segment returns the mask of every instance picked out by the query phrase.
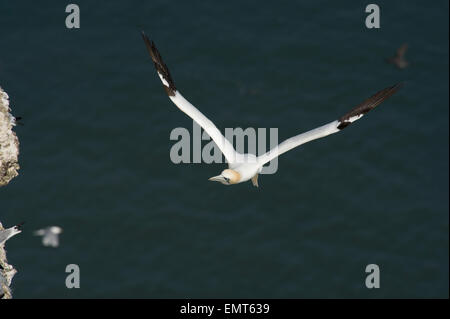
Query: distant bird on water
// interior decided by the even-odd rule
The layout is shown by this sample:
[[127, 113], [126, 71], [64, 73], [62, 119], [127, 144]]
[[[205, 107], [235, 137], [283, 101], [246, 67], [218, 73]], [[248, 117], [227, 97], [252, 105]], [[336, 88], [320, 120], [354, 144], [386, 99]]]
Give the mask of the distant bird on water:
[[2, 245], [10, 238], [22, 232], [21, 227], [24, 223], [21, 223], [17, 225], [7, 229], [0, 230], [0, 245]]
[[406, 52], [408, 48], [408, 44], [405, 43], [397, 49], [396, 54], [392, 57], [386, 59], [386, 62], [392, 64], [394, 64], [397, 68], [402, 69], [406, 68], [409, 64], [404, 57]]
[[216, 181], [226, 185], [230, 185], [240, 183], [251, 180], [254, 186], [258, 187], [258, 174], [261, 172], [263, 165], [269, 162], [278, 156], [296, 147], [308, 142], [340, 131], [380, 104], [389, 97], [398, 91], [402, 84], [397, 84], [382, 90], [372, 96], [338, 119], [325, 125], [290, 138], [286, 140], [266, 153], [257, 157], [252, 154], [243, 154], [236, 152], [231, 143], [226, 139], [212, 122], [188, 101], [182, 96], [175, 86], [168, 69], [163, 60], [154, 43], [142, 31], [142, 36], [157, 72], [169, 97], [176, 106], [190, 117], [205, 130], [217, 145], [226, 158], [229, 168], [222, 171], [220, 175], [210, 178], [209, 181]]
[[55, 226], [51, 226], [38, 230], [34, 232], [34, 235], [38, 236], [42, 236], [42, 243], [44, 246], [57, 247], [59, 246], [59, 236], [62, 232], [63, 231], [61, 227]]

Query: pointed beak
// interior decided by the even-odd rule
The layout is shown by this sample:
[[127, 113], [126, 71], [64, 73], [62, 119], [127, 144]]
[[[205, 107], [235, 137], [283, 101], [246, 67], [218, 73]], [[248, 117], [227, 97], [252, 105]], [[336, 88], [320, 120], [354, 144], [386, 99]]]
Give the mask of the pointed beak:
[[26, 222], [22, 222], [18, 224], [14, 227], [18, 232], [20, 232], [22, 231], [22, 225]]
[[208, 179], [209, 181], [224, 182], [225, 180], [222, 175], [217, 175], [219, 176], [212, 177]]

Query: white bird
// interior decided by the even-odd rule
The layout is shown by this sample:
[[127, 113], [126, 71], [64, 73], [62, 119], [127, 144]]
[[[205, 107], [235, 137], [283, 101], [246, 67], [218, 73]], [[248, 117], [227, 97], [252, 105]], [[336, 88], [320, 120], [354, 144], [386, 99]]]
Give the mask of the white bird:
[[55, 226], [51, 226], [38, 230], [34, 232], [34, 235], [38, 236], [42, 236], [42, 243], [44, 246], [57, 247], [59, 246], [59, 236], [62, 232], [63, 231], [61, 227]]
[[213, 123], [194, 106], [190, 102], [186, 100], [176, 88], [167, 67], [163, 61], [153, 41], [149, 40], [143, 31], [142, 36], [157, 72], [169, 97], [176, 106], [190, 117], [199, 125], [203, 128], [216, 144], [224, 155], [228, 163], [229, 168], [222, 171], [220, 175], [210, 178], [209, 181], [216, 181], [226, 185], [230, 185], [240, 183], [251, 180], [254, 186], [258, 187], [258, 174], [261, 172], [263, 165], [280, 155], [296, 147], [308, 142], [340, 131], [358, 119], [392, 95], [401, 87], [401, 83], [395, 85], [382, 90], [378, 92], [357, 106], [339, 119], [317, 128], [295, 136], [286, 140], [266, 153], [257, 157], [252, 154], [243, 154], [236, 152], [232, 145], [221, 133]]
[[0, 230], [0, 246], [4, 244], [8, 239], [22, 232], [21, 227], [24, 223], [21, 223], [17, 225], [7, 229]]

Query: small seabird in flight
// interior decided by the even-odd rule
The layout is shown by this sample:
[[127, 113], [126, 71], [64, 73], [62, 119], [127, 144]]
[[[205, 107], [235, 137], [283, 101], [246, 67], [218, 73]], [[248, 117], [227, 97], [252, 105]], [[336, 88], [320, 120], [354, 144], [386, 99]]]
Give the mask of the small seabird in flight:
[[386, 61], [387, 63], [394, 64], [397, 68], [402, 69], [406, 68], [409, 64], [405, 59], [404, 56], [408, 48], [408, 45], [405, 43], [397, 49], [396, 54], [392, 57], [387, 58]]
[[44, 246], [57, 247], [59, 246], [59, 236], [62, 232], [63, 231], [61, 227], [55, 226], [51, 226], [38, 230], [34, 232], [34, 235], [38, 236], [42, 236], [42, 243]]
[[0, 230], [0, 245], [2, 245], [10, 238], [22, 232], [21, 227], [24, 223], [22, 221], [22, 223], [7, 229]]
[[257, 157], [252, 154], [243, 154], [236, 152], [231, 143], [226, 139], [212, 122], [195, 107], [181, 95], [175, 86], [171, 76], [167, 67], [163, 61], [154, 43], [142, 31], [142, 36], [157, 72], [169, 97], [176, 106], [190, 117], [199, 125], [203, 128], [216, 144], [224, 155], [228, 163], [229, 168], [222, 171], [220, 175], [210, 178], [209, 181], [216, 181], [226, 185], [236, 184], [251, 180], [254, 186], [258, 187], [258, 174], [261, 172], [263, 165], [269, 162], [278, 156], [296, 147], [308, 142], [340, 131], [345, 128], [381, 103], [396, 92], [401, 86], [401, 84], [397, 84], [379, 91], [372, 96], [338, 119], [325, 125], [290, 138], [286, 140], [266, 153]]

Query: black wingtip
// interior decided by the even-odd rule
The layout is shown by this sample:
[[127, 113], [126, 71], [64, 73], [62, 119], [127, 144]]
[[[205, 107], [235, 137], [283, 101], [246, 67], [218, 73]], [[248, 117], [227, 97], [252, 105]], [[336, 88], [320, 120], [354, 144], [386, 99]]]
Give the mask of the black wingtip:
[[141, 35], [151, 56], [152, 56], [152, 60], [153, 58], [151, 50], [152, 44], [155, 45], [152, 42], [145, 33], [144, 31], [141, 31]]
[[146, 35], [144, 31], [142, 31], [142, 36], [149, 54], [152, 60], [157, 71], [165, 80], [169, 86], [163, 85], [166, 92], [169, 96], [175, 96], [176, 88], [172, 79], [169, 71], [156, 47], [155, 43], [149, 39]]
[[403, 87], [404, 87], [405, 83], [406, 82], [400, 82], [396, 84], [392, 87], [395, 88], [397, 90]]
[[404, 82], [399, 82], [395, 84], [390, 87], [391, 90], [395, 90], [396, 91], [404, 86]]
[[346, 114], [339, 119], [340, 124], [338, 125], [338, 129], [343, 129], [352, 123], [349, 119], [356, 116], [361, 116], [367, 113], [376, 107], [387, 99], [394, 94], [404, 85], [402, 81], [396, 84], [379, 91], [363, 102]]

